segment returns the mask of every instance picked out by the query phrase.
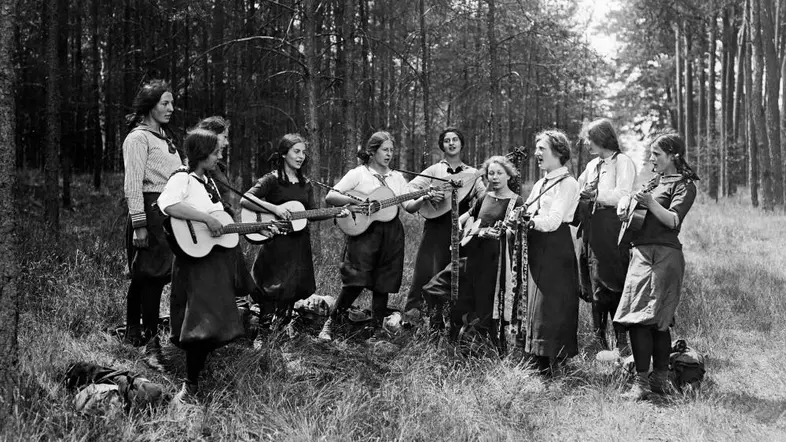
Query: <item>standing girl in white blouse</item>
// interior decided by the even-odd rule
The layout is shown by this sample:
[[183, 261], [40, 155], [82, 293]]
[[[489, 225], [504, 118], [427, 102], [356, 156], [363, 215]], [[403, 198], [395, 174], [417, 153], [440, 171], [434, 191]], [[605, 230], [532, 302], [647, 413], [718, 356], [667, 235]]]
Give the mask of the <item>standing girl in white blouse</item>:
[[[633, 160], [621, 151], [616, 132], [608, 120], [600, 119], [592, 122], [587, 129], [586, 140], [591, 154], [598, 156], [590, 161], [578, 180], [581, 189], [580, 200], [579, 230], [582, 247], [579, 262], [582, 297], [591, 302], [595, 341], [600, 350], [609, 349], [606, 334], [609, 317], [613, 317], [617, 309], [623, 289], [629, 260], [630, 247], [626, 244], [617, 245], [621, 222], [616, 215], [616, 207], [620, 199], [631, 195], [636, 175], [636, 169]], [[628, 352], [626, 330], [620, 325], [614, 325], [616, 354]]]
[[527, 318], [523, 329], [525, 352], [533, 356], [541, 375], [550, 375], [553, 362], [574, 356], [578, 353], [577, 336], [579, 287], [576, 257], [568, 223], [572, 220], [579, 198], [579, 186], [565, 165], [570, 160], [570, 142], [563, 132], [556, 130], [547, 130], [537, 134], [535, 156], [540, 168], [546, 172], [545, 177], [537, 182], [527, 200], [528, 250], [529, 274]]
[[[199, 376], [209, 352], [244, 334], [242, 323], [235, 304], [235, 292], [240, 288], [235, 285], [235, 269], [240, 255], [233, 249], [214, 247], [209, 254], [200, 259], [178, 254], [173, 262], [170, 304], [171, 328], [171, 341], [186, 352], [187, 377], [177, 400], [197, 393]], [[216, 133], [202, 129], [196, 129], [189, 134], [184, 142], [189, 168], [173, 173], [158, 199], [158, 205], [165, 214], [176, 218], [206, 223], [213, 236], [221, 236], [223, 229], [222, 223], [212, 216], [211, 212], [225, 210], [214, 182], [206, 173], [215, 169], [221, 156], [221, 150]]]

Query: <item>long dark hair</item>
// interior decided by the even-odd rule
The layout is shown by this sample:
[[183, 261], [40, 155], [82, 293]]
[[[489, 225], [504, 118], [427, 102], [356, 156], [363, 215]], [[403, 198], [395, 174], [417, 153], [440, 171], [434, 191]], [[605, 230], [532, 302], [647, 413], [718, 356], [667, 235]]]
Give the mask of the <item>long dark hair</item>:
[[184, 143], [184, 148], [188, 161], [188, 167], [189, 171], [194, 171], [199, 162], [209, 157], [210, 154], [215, 151], [218, 144], [218, 138], [216, 134], [211, 131], [204, 129], [193, 129], [186, 137]]
[[688, 180], [701, 180], [689, 165], [685, 159], [686, 153], [686, 146], [684, 141], [679, 134], [672, 132], [668, 132], [656, 136], [650, 144], [650, 150], [655, 146], [659, 147], [664, 153], [672, 155], [674, 164], [679, 174]]
[[602, 118], [590, 123], [587, 129], [586, 138], [601, 147], [609, 150], [618, 152], [621, 150], [616, 132], [608, 119]]
[[[286, 156], [291, 148], [295, 145], [299, 143], [307, 144], [306, 139], [298, 133], [291, 133], [283, 135], [280, 140], [276, 151], [272, 160], [276, 165], [276, 169], [278, 173], [278, 180], [281, 185], [289, 185], [290, 183], [285, 171]], [[304, 186], [308, 181], [303, 172], [307, 169], [308, 163], [308, 156], [306, 155], [300, 169], [296, 169], [296, 175], [300, 186]]]
[[461, 143], [461, 150], [463, 151], [465, 144], [465, 137], [463, 133], [458, 129], [454, 127], [448, 127], [441, 132], [438, 139], [438, 146], [440, 150], [444, 152], [444, 148], [443, 144], [446, 134], [452, 132], [456, 134], [459, 139]]
[[385, 141], [394, 141], [392, 135], [386, 131], [378, 131], [371, 135], [371, 136], [367, 142], [365, 149], [358, 149], [357, 156], [363, 164], [368, 164], [371, 157]]
[[[172, 93], [171, 87], [166, 81], [159, 79], [154, 79], [142, 86], [135, 97], [132, 105], [133, 113], [127, 114], [126, 119], [129, 131], [139, 124], [140, 124], [153, 108], [157, 105], [160, 100], [162, 95], [167, 92]], [[165, 131], [167, 128], [162, 125]]]

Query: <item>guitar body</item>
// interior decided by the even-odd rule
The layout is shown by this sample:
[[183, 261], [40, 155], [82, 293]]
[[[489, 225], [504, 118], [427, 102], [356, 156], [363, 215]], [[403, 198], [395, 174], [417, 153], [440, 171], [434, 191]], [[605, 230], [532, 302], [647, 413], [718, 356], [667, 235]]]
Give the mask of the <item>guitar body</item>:
[[[244, 208], [241, 211], [241, 223], [268, 222], [279, 220], [273, 213], [267, 212], [258, 212]], [[286, 208], [292, 213], [305, 211], [305, 207], [298, 201], [294, 200], [283, 203], [279, 206]], [[273, 236], [267, 236], [261, 233], [245, 234], [246, 239], [253, 244], [260, 244], [270, 239]], [[301, 231], [307, 226], [307, 218], [295, 219], [289, 221], [290, 226], [289, 231]]]
[[[239, 239], [239, 235], [235, 233], [224, 234], [218, 237], [213, 237], [210, 232], [206, 224], [198, 221], [186, 220], [170, 217], [171, 233], [182, 253], [195, 258], [200, 258], [209, 254], [213, 247], [218, 246], [228, 248], [232, 248], [238, 245]], [[221, 209], [210, 213], [210, 215], [217, 219], [224, 225], [233, 224], [234, 221], [230, 215]]]
[[[357, 212], [354, 217], [350, 216], [337, 219], [337, 225], [344, 233], [350, 236], [357, 236], [366, 231], [371, 224], [376, 221], [385, 222], [393, 220], [398, 214], [398, 205], [393, 205], [381, 209], [369, 215]], [[348, 191], [347, 193], [364, 200], [381, 202], [396, 197], [390, 188], [382, 186], [377, 188], [368, 195], [354, 191]]]
[[[426, 219], [434, 219], [447, 213], [451, 210], [452, 192], [446, 192], [446, 197], [439, 203], [435, 204], [429, 200], [425, 201], [418, 212]], [[445, 179], [457, 181], [463, 184], [457, 189], [459, 202], [464, 200], [474, 188], [474, 182], [481, 176], [481, 172], [463, 172], [450, 175], [444, 178]]]
[[633, 198], [629, 204], [626, 213], [628, 214], [625, 221], [623, 221], [618, 238], [618, 245], [626, 242], [630, 242], [630, 238], [633, 232], [641, 230], [647, 213], [647, 209], [636, 209], [637, 202]]

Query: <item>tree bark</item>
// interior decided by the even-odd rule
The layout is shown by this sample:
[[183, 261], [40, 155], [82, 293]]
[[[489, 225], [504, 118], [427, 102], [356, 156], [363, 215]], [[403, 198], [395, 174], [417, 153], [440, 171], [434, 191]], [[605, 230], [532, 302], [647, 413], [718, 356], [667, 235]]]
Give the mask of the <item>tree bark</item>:
[[685, 119], [684, 124], [686, 148], [686, 155], [692, 164], [698, 164], [697, 159], [697, 146], [695, 136], [695, 123], [693, 89], [693, 62], [691, 53], [692, 49], [692, 34], [686, 29], [684, 29], [684, 60], [685, 64], [684, 75], [685, 99], [684, 97], [685, 109]]
[[750, 0], [746, 0], [745, 5], [745, 20], [740, 32], [744, 42], [745, 50], [744, 62], [745, 92], [744, 97], [746, 110], [745, 127], [746, 143], [748, 147], [748, 169], [750, 184], [751, 203], [753, 207], [759, 207], [759, 194], [758, 146], [755, 141], [755, 130], [753, 124], [753, 116], [750, 111], [753, 100], [751, 92], [753, 88], [751, 53], [750, 25], [749, 21], [750, 15], [749, 11], [750, 5]]
[[[305, 28], [304, 43], [306, 68], [304, 74], [306, 96], [304, 113], [306, 117], [305, 127], [305, 134], [309, 144], [310, 161], [312, 165], [311, 177], [321, 182], [320, 166], [321, 162], [318, 113], [317, 106], [317, 84], [319, 77], [319, 62], [316, 49], [318, 36], [317, 19], [319, 0], [304, 0], [303, 7], [303, 20]], [[322, 256], [320, 229], [316, 228], [312, 239], [316, 258]], [[320, 196], [322, 192], [315, 190], [315, 194]]]
[[16, 279], [19, 271], [16, 256], [16, 218], [13, 190], [16, 184], [16, 139], [15, 74], [12, 58], [15, 51], [14, 26], [17, 4], [16, 0], [0, 0], [0, 214], [0, 248], [3, 252], [0, 258], [0, 403], [0, 422], [4, 421], [6, 411], [13, 409], [14, 391], [18, 384], [19, 364], [18, 337], [20, 294], [16, 285]]
[[93, 144], [92, 164], [93, 166], [93, 186], [95, 190], [99, 190], [101, 185], [103, 162], [103, 140], [101, 126], [101, 104], [100, 83], [101, 79], [100, 64], [99, 39], [99, 27], [98, 23], [99, 9], [99, 0], [91, 0], [90, 10], [91, 18], [91, 59], [92, 75], [91, 79], [93, 96], [92, 110], [91, 117]]
[[682, 60], [682, 23], [681, 21], [676, 24], [675, 29], [675, 76], [676, 80], [675, 93], [677, 109], [677, 121], [678, 125], [675, 129], [685, 138], [684, 121], [683, 93]]
[[498, 63], [497, 56], [496, 19], [496, 7], [495, 0], [487, 0], [488, 5], [487, 20], [487, 29], [489, 58], [489, 79], [490, 85], [489, 92], [490, 96], [489, 129], [489, 141], [492, 150], [499, 149], [500, 140], [497, 139], [498, 134], [497, 125], [497, 114], [499, 107], [499, 91], [497, 67]]
[[715, 70], [716, 64], [717, 40], [717, 16], [712, 16], [709, 34], [708, 70], [707, 97], [706, 144], [708, 148], [709, 182], [709, 196], [717, 201], [718, 197], [718, 165], [719, 161], [718, 148], [718, 139], [716, 129], [716, 111], [715, 107], [716, 99], [716, 74]]
[[344, 120], [343, 129], [344, 144], [346, 153], [344, 167], [349, 170], [356, 165], [356, 150], [358, 142], [355, 113], [356, 99], [355, 78], [355, 18], [356, 0], [343, 0], [342, 42], [344, 63], [343, 68], [343, 91], [342, 108]]
[[45, 162], [44, 169], [46, 189], [44, 219], [50, 230], [56, 233], [59, 229], [59, 211], [60, 207], [59, 194], [59, 152], [61, 133], [61, 123], [60, 118], [61, 100], [58, 37], [60, 33], [58, 15], [58, 5], [44, 2], [44, 21], [47, 32], [46, 56], [47, 64], [46, 101], [45, 115], [46, 123], [45, 148]]
[[784, 201], [783, 163], [781, 157], [780, 113], [778, 100], [779, 96], [781, 63], [778, 58], [778, 49], [776, 45], [775, 19], [777, 12], [775, 8], [775, 0], [756, 0], [759, 5], [762, 41], [763, 45], [762, 51], [766, 72], [764, 93], [765, 97], [765, 111], [768, 143], [770, 151], [773, 188], [774, 205], [782, 205]]
[[751, 90], [751, 104], [749, 114], [753, 120], [755, 140], [758, 144], [757, 148], [760, 156], [759, 167], [762, 192], [762, 207], [766, 212], [774, 209], [773, 178], [770, 150], [765, 122], [764, 108], [762, 103], [763, 85], [763, 73], [764, 63], [762, 49], [763, 44], [761, 32], [760, 7], [759, 0], [748, 0], [750, 4], [750, 35], [752, 42], [751, 51], [752, 59], [751, 63], [753, 84]]
[[425, 4], [427, 0], [419, 0], [419, 15], [422, 62], [420, 75], [423, 103], [424, 139], [424, 144], [421, 159], [421, 170], [425, 168], [431, 160], [430, 154], [432, 147], [431, 143], [432, 137], [431, 120], [430, 116], [431, 112], [430, 93], [430, 57], [428, 37], [425, 17], [426, 11]]
[[[68, 0], [57, 0], [58, 37], [57, 42], [58, 77], [60, 92], [60, 98], [58, 111], [60, 122], [60, 158], [62, 181], [62, 207], [71, 209], [71, 195], [72, 161], [75, 132], [79, 130], [79, 127], [69, 123], [71, 113], [75, 110], [70, 97], [72, 90], [69, 86], [68, 49]], [[63, 136], [64, 132], [64, 126], [67, 131], [68, 136]]]

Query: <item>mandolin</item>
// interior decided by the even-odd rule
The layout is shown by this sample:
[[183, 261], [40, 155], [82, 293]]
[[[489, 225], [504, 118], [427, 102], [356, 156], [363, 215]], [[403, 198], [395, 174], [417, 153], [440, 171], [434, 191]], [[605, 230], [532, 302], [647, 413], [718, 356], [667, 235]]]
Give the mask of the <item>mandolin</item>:
[[238, 234], [247, 234], [259, 231], [272, 225], [286, 227], [279, 221], [244, 223], [235, 223], [231, 216], [223, 210], [219, 210], [209, 213], [223, 224], [223, 234], [217, 237], [213, 237], [206, 223], [169, 217], [165, 223], [165, 228], [170, 237], [174, 253], [182, 256], [184, 254], [191, 257], [198, 258], [206, 256], [216, 246], [231, 248], [237, 246], [239, 239]]
[[[273, 213], [267, 212], [258, 212], [244, 208], [241, 211], [241, 222], [245, 223], [278, 221], [284, 225], [287, 231], [301, 231], [306, 227], [308, 220], [319, 218], [329, 218], [337, 215], [346, 207], [334, 207], [306, 210], [301, 202], [294, 200], [283, 203], [280, 206], [290, 210], [291, 216], [289, 220], [282, 220], [276, 217]], [[273, 235], [256, 232], [244, 235], [249, 242], [256, 244], [262, 243], [270, 239]], [[347, 206], [348, 211], [357, 213], [362, 210], [357, 206]]]
[[[632, 232], [638, 231], [642, 228], [647, 212], [647, 208], [637, 208], [638, 203], [633, 196], [631, 196], [624, 213], [624, 220], [621, 226], [618, 238], [618, 245], [626, 242], [630, 242], [631, 238]], [[644, 185], [643, 189], [639, 191], [642, 194], [651, 192], [659, 183], [660, 175], [656, 174], [649, 182]]]

